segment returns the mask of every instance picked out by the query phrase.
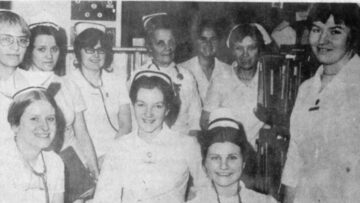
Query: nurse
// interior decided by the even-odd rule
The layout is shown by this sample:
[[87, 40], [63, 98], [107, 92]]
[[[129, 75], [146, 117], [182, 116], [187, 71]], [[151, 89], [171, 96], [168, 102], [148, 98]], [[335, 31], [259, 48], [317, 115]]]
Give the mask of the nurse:
[[360, 59], [357, 53], [359, 46], [360, 15], [358, 5], [347, 3], [335, 4], [315, 4], [308, 17], [311, 23], [309, 40], [312, 50], [318, 61], [322, 64], [318, 69], [315, 75], [300, 86], [295, 105], [291, 116], [290, 127], [291, 139], [282, 179], [282, 183], [287, 186], [285, 202], [324, 202], [358, 202], [360, 195], [359, 191], [360, 185], [360, 151], [359, 147], [360, 139], [359, 133], [360, 127], [360, 100]]
[[239, 203], [243, 202], [248, 203], [275, 203], [276, 201], [272, 197], [261, 194], [246, 188], [244, 184], [240, 179], [241, 176], [245, 167], [245, 164], [251, 150], [251, 147], [247, 140], [243, 127], [236, 121], [230, 118], [222, 117], [214, 120], [209, 124], [208, 129], [199, 137], [199, 141], [201, 144], [201, 148], [203, 160], [203, 164], [208, 176], [210, 183], [207, 187], [201, 188], [197, 193], [195, 198], [188, 203]]
[[242, 123], [249, 141], [255, 150], [256, 148], [256, 140], [258, 137], [258, 131], [264, 124], [254, 115], [254, 109], [257, 104], [258, 80], [258, 76], [257, 61], [265, 44], [269, 44], [271, 41], [265, 30], [259, 24], [242, 24], [240, 25], [236, 25], [230, 32], [227, 41], [227, 45], [232, 51], [235, 60], [232, 67], [223, 72], [212, 79], [204, 104], [204, 108], [201, 119], [202, 126], [206, 129], [210, 113], [219, 108], [227, 108], [232, 110], [237, 121]]
[[197, 188], [204, 183], [206, 178], [201, 165], [201, 160], [200, 147], [194, 138], [179, 133], [170, 129], [168, 124], [171, 119], [176, 118], [179, 106], [174, 101], [176, 99], [171, 78], [165, 74], [149, 70], [145, 70], [136, 74], [130, 89], [130, 96], [133, 106], [138, 127], [138, 129], [124, 136], [117, 140], [111, 151], [107, 155], [99, 179], [96, 190], [94, 200], [95, 203], [120, 202], [124, 203], [133, 202], [162, 203], [180, 203], [184, 201], [185, 197], [185, 192], [187, 187], [190, 173], [193, 178], [194, 186]]
[[64, 165], [60, 157], [52, 151], [48, 150], [59, 129], [59, 122], [60, 111], [52, 97], [48, 94], [44, 88], [37, 88], [31, 87], [16, 93], [13, 98], [13, 102], [10, 106], [7, 116], [10, 125], [14, 136], [12, 140], [8, 140], [2, 143], [0, 149], [0, 159], [1, 163], [0, 170], [0, 190], [1, 202], [8, 202], [19, 203], [23, 202], [32, 203], [64, 203]]
[[65, 118], [66, 124], [64, 135], [63, 147], [60, 142], [57, 147], [60, 149], [64, 149], [70, 146], [72, 146], [84, 163], [96, 177], [99, 175], [95, 151], [84, 120], [84, 113], [86, 106], [78, 86], [66, 77], [61, 76], [65, 71], [66, 41], [60, 27], [52, 22], [36, 20], [36, 18], [33, 18], [33, 24], [30, 24], [30, 31], [31, 33], [29, 46], [26, 51], [22, 68], [28, 70], [25, 75], [30, 84], [47, 88], [52, 83], [56, 83], [60, 84], [60, 90], [54, 97]]
[[185, 134], [195, 135], [200, 129], [201, 101], [196, 85], [196, 81], [191, 73], [180, 66], [175, 64], [174, 59], [176, 44], [176, 40], [174, 36], [173, 22], [171, 21], [169, 16], [165, 13], [160, 13], [147, 16], [143, 18], [146, 35], [146, 46], [151, 57], [151, 61], [138, 68], [138, 70], [154, 70], [162, 72], [170, 76], [180, 97], [181, 102], [180, 111], [175, 123], [171, 128], [171, 129], [179, 132]]
[[105, 34], [105, 28], [103, 25], [91, 23], [79, 23], [74, 26], [77, 34], [74, 43], [74, 50], [77, 62], [75, 63], [76, 69], [69, 74], [70, 79], [79, 86], [86, 103], [87, 108], [84, 112], [86, 122], [98, 156], [101, 163], [109, 147], [115, 139], [120, 137], [125, 134], [129, 133], [131, 129], [131, 124], [130, 101], [126, 87], [126, 80], [125, 76], [118, 75], [112, 71], [111, 65], [113, 60], [112, 41], [109, 35]]
[[216, 58], [218, 47], [219, 34], [217, 30], [216, 25], [211, 21], [206, 20], [202, 20], [198, 26], [196, 36], [195, 44], [197, 55], [179, 65], [183, 67], [191, 72], [194, 76], [197, 83], [197, 87], [203, 104], [205, 99], [207, 93], [210, 81], [215, 77], [225, 71], [232, 68], [230, 66]]
[[16, 67], [22, 62], [27, 46], [28, 48], [30, 33], [28, 26], [22, 17], [12, 11], [2, 10], [0, 12], [0, 113], [0, 130], [1, 134], [0, 138], [0, 142], [9, 139], [13, 139], [11, 127], [7, 121], [6, 113], [12, 101], [12, 95], [16, 92], [28, 86], [29, 84], [27, 80], [24, 76], [25, 71]]

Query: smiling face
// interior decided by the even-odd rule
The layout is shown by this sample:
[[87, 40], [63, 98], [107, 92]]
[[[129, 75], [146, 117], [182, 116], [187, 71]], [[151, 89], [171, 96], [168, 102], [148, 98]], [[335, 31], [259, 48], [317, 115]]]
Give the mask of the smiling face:
[[104, 51], [98, 51], [102, 49], [99, 41], [94, 47], [90, 47], [87, 49], [93, 50], [95, 49], [94, 53], [87, 53], [85, 50], [85, 48], [82, 48], [80, 52], [81, 56], [81, 68], [93, 71], [98, 71], [104, 66], [106, 54], [105, 55]]
[[211, 57], [215, 57], [217, 51], [218, 45], [218, 40], [215, 31], [211, 28], [204, 28], [199, 37], [197, 40], [197, 44], [198, 50], [199, 55], [206, 58]]
[[168, 112], [164, 99], [164, 95], [158, 88], [148, 89], [144, 88], [140, 88], [137, 93], [137, 97], [134, 104], [134, 109], [135, 115], [139, 128], [139, 134], [145, 134], [156, 135], [161, 131], [164, 120]]
[[158, 29], [154, 31], [150, 40], [149, 49], [150, 53], [153, 57], [154, 61], [157, 65], [166, 67], [172, 63], [174, 59], [175, 47], [176, 49], [175, 39], [173, 33], [170, 29]]
[[14, 132], [18, 140], [37, 150], [41, 150], [49, 147], [51, 143], [55, 136], [56, 130], [56, 123], [55, 110], [49, 102], [42, 100], [37, 100], [30, 104], [25, 110], [20, 119], [20, 122], [18, 126], [12, 126]]
[[42, 71], [52, 71], [54, 68], [58, 60], [60, 51], [59, 48], [56, 43], [55, 38], [51, 35], [38, 35], [35, 39], [34, 44], [34, 48], [32, 54], [32, 60], [35, 67], [36, 68]]
[[211, 145], [209, 148], [206, 156], [205, 165], [209, 178], [214, 182], [216, 186], [225, 188], [229, 187], [229, 188], [237, 184], [239, 180], [242, 173], [243, 167], [244, 166], [243, 161], [242, 155], [240, 149], [240, 147], [232, 143], [228, 142], [219, 142]]
[[15, 39], [14, 43], [13, 43], [9, 45], [1, 45], [0, 43], [0, 67], [5, 68], [16, 68], [22, 61], [27, 47], [19, 46], [20, 40], [24, 40], [28, 39], [28, 38], [25, 33], [22, 32], [22, 27], [18, 24], [14, 24], [10, 25], [6, 23], [0, 23], [0, 35], [4, 35], [3, 36], [7, 35], [12, 37]]
[[233, 54], [238, 64], [238, 67], [247, 70], [254, 68], [257, 62], [259, 53], [259, 48], [258, 50], [257, 44], [255, 40], [249, 36], [245, 36], [241, 42], [235, 42], [232, 48], [233, 50]]
[[342, 61], [347, 59], [347, 53], [349, 53], [349, 47], [347, 42], [350, 34], [350, 29], [342, 23], [337, 25], [334, 21], [334, 17], [331, 15], [325, 24], [320, 21], [315, 21], [312, 26], [309, 37], [309, 41], [313, 52], [319, 61], [321, 63], [325, 65], [332, 65], [341, 64]]

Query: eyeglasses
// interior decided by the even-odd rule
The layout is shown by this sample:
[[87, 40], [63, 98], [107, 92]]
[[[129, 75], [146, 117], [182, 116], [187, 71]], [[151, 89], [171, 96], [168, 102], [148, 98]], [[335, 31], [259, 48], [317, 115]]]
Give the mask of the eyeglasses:
[[93, 53], [97, 52], [97, 54], [105, 54], [106, 53], [105, 49], [101, 48], [96, 49], [92, 48], [84, 48], [85, 52], [85, 53], [90, 54], [95, 54]]
[[0, 45], [5, 46], [9, 46], [13, 44], [16, 40], [17, 42], [20, 47], [24, 48], [28, 47], [28, 46], [30, 42], [29, 38], [25, 36], [16, 37], [16, 36], [5, 34], [0, 34]]

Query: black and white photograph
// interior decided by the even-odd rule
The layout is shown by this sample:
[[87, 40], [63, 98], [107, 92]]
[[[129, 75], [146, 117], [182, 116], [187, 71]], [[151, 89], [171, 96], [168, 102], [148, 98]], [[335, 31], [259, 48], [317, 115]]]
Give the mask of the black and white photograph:
[[8, 0], [0, 0], [0, 203], [356, 203], [360, 202], [360, 1], [325, 1], [185, 0]]

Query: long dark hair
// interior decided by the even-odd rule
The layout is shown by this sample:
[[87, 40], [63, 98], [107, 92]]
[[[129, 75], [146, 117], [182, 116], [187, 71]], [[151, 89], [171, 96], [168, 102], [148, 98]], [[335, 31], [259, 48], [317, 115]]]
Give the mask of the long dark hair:
[[24, 58], [24, 60], [20, 67], [23, 69], [28, 70], [31, 66], [33, 64], [32, 55], [34, 49], [34, 45], [36, 38], [40, 35], [46, 35], [53, 36], [55, 40], [56, 44], [59, 48], [59, 57], [53, 70], [56, 75], [61, 76], [65, 75], [66, 70], [65, 69], [66, 63], [67, 43], [67, 39], [66, 35], [65, 30], [61, 28], [57, 29], [51, 26], [40, 25], [30, 29], [31, 34], [30, 37], [30, 43], [26, 51]]

